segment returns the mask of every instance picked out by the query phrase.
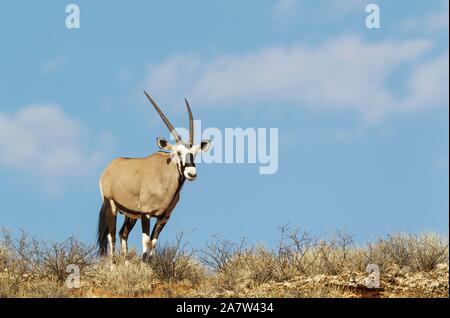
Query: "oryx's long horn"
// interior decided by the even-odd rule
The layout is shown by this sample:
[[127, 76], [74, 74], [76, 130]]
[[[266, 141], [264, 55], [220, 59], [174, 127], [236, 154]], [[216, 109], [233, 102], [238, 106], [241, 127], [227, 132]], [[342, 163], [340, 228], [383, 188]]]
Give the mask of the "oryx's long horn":
[[173, 135], [177, 143], [182, 141], [181, 138], [176, 131], [172, 125], [160, 109], [154, 100], [150, 97], [148, 93], [144, 90], [144, 93], [151, 103], [162, 119], [172, 135]]
[[191, 109], [189, 104], [186, 98], [185, 97], [185, 101], [189, 116], [189, 142], [190, 146], [193, 146], [194, 140], [194, 128], [193, 117]]

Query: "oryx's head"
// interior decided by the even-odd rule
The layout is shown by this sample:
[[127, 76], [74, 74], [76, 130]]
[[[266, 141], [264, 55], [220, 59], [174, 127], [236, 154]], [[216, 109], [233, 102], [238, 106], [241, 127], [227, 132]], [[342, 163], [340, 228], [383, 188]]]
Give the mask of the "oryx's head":
[[196, 179], [197, 173], [194, 160], [197, 153], [206, 151], [209, 149], [211, 141], [207, 140], [202, 140], [200, 144], [194, 145], [194, 127], [193, 118], [190, 106], [186, 98], [185, 101], [189, 116], [189, 142], [187, 143], [183, 142], [181, 138], [169, 121], [151, 97], [144, 91], [146, 96], [154, 107], [169, 130], [175, 139], [176, 143], [171, 145], [166, 139], [159, 137], [157, 139], [157, 144], [160, 149], [169, 151], [172, 162], [176, 163], [179, 171], [187, 180], [192, 181]]

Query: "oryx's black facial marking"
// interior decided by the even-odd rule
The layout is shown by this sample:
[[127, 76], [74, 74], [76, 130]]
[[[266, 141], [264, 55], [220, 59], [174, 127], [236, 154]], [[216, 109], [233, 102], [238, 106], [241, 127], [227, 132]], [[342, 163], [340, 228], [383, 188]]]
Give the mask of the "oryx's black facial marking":
[[176, 161], [179, 171], [187, 180], [192, 181], [196, 179], [197, 175], [194, 159], [196, 154], [195, 148], [191, 147], [187, 144], [183, 143], [179, 143], [174, 145], [172, 151], [172, 156]]
[[193, 154], [189, 152], [189, 153], [186, 154], [185, 163], [185, 167], [195, 167], [194, 158]]

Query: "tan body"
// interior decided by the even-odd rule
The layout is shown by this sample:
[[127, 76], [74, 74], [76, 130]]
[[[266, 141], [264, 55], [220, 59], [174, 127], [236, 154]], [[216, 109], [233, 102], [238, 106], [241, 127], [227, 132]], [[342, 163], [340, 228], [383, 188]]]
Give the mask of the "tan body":
[[[163, 215], [174, 199], [179, 189], [180, 183], [179, 172], [176, 165], [170, 161], [169, 154], [162, 152], [157, 152], [145, 158], [118, 158], [113, 160], [105, 170], [100, 179], [100, 187], [104, 199], [111, 200], [116, 204], [118, 210], [123, 213], [132, 218], [141, 218], [141, 214], [145, 214], [157, 217]], [[122, 212], [121, 207], [125, 208]]]

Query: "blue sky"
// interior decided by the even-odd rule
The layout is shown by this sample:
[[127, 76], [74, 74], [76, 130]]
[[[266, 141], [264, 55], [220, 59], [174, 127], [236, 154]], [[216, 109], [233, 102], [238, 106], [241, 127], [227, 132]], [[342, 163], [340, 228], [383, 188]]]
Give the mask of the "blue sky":
[[[15, 230], [22, 229], [38, 237], [59, 240], [74, 235], [88, 242], [93, 241], [101, 200], [98, 188], [98, 178], [110, 159], [120, 156], [143, 157], [157, 150], [155, 140], [158, 135], [168, 138], [168, 132], [141, 92], [147, 89], [176, 126], [186, 126], [187, 118], [182, 97], [189, 97], [195, 118], [201, 119], [203, 127], [279, 128], [279, 169], [274, 175], [260, 175], [256, 164], [198, 164], [199, 180], [184, 187], [181, 200], [160, 238], [169, 241], [177, 232], [194, 230], [186, 237], [193, 246], [201, 246], [216, 234], [232, 239], [247, 237], [250, 242], [263, 241], [272, 246], [279, 237], [278, 226], [288, 223], [318, 235], [344, 228], [361, 242], [394, 231], [417, 232], [431, 230], [444, 234], [448, 232], [449, 190], [448, 1], [291, 1], [135, 1], [125, 4], [121, 1], [80, 1], [80, 29], [66, 29], [66, 1], [3, 1], [0, 12], [0, 193], [2, 204], [0, 225]], [[381, 29], [369, 29], [365, 27], [366, 5], [372, 2], [380, 5]], [[140, 225], [131, 234], [131, 242], [140, 249]]]

